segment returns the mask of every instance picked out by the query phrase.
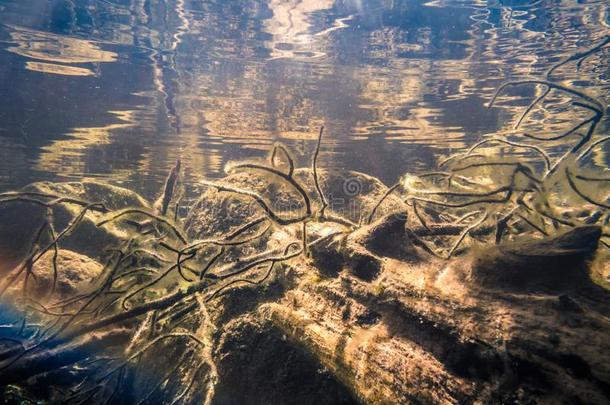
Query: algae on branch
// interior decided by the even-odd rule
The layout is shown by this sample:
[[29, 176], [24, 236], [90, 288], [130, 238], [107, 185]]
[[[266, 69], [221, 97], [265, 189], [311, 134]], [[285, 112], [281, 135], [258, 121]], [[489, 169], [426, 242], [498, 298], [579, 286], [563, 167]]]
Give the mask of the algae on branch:
[[[226, 361], [241, 336], [225, 334], [230, 328], [255, 324], [272, 333], [284, 332], [292, 355], [310, 354], [333, 374], [331, 385], [339, 397], [351, 401], [344, 388], [363, 400], [448, 401], [456, 402], [488, 391], [499, 384], [511, 385], [512, 359], [508, 351], [496, 346], [496, 331], [473, 321], [469, 314], [492, 321], [497, 312], [517, 310], [529, 315], [514, 319], [516, 328], [533, 329], [528, 316], [574, 344], [580, 341], [553, 318], [536, 313], [535, 304], [498, 294], [518, 292], [527, 296], [533, 280], [554, 293], [579, 294], [586, 290], [596, 300], [605, 295], [591, 285], [585, 264], [608, 235], [607, 178], [587, 165], [589, 154], [609, 140], [595, 131], [604, 113], [603, 105], [583, 91], [555, 83], [550, 73], [545, 80], [531, 79], [502, 85], [489, 105], [509, 86], [534, 85], [546, 88], [517, 120], [517, 128], [553, 90], [575, 97], [574, 107], [594, 114], [553, 140], [578, 137], [567, 153], [555, 159], [549, 147], [506, 136], [492, 136], [439, 163], [439, 171], [406, 177], [389, 188], [362, 172], [337, 173], [317, 168], [323, 131], [319, 133], [310, 168], [296, 168], [291, 152], [281, 144], [274, 145], [265, 160], [229, 163], [225, 179], [203, 183], [209, 186], [182, 223], [180, 161], [171, 169], [157, 203], [151, 204], [128, 190], [93, 182], [57, 184], [43, 182], [17, 192], [0, 194], [0, 208], [5, 216], [14, 216], [11, 207], [34, 207], [37, 213], [16, 241], [20, 253], [0, 286], [1, 294], [10, 292], [15, 317], [0, 348], [0, 380], [26, 385], [31, 376], [76, 374], [75, 378], [44, 393], [50, 400], [97, 401], [136, 386], [134, 395], [144, 400], [158, 393], [168, 401], [213, 402], [217, 386], [224, 396], [222, 376], [237, 375], [216, 363]], [[78, 252], [100, 261], [88, 284], [65, 268], [78, 259]], [[521, 331], [512, 345], [527, 354], [539, 345], [549, 352], [548, 343]], [[497, 148], [529, 152], [510, 160], [491, 158]], [[601, 327], [592, 315], [586, 328], [589, 339], [598, 339]], [[568, 257], [575, 266], [556, 273], [548, 264], [560, 267]], [[441, 391], [409, 384], [417, 376]], [[43, 287], [51, 283], [50, 293], [41, 295], [34, 284], [38, 277]], [[334, 198], [343, 189], [348, 206], [339, 206]], [[410, 377], [396, 380], [390, 371], [394, 366]], [[53, 360], [69, 361], [65, 369], [52, 368]], [[146, 370], [152, 362], [160, 369], [151, 375]], [[217, 346], [230, 351], [224, 357], [215, 352]], [[543, 142], [539, 135], [525, 134], [527, 139]], [[276, 275], [283, 266], [286, 280]], [[591, 353], [583, 348], [583, 356], [590, 361]], [[546, 367], [556, 360], [539, 360]], [[602, 395], [597, 384], [593, 396]], [[539, 273], [531, 273], [534, 262]]]

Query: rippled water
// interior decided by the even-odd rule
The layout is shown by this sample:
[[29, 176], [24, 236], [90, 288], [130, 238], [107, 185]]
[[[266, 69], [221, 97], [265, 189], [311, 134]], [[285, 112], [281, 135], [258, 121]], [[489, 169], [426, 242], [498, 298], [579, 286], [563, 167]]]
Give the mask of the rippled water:
[[[302, 164], [308, 163], [320, 125], [326, 126], [320, 166], [360, 170], [392, 183], [404, 172], [416, 172], [432, 167], [440, 155], [469, 144], [484, 134], [511, 129], [516, 116], [536, 93], [531, 87], [514, 91], [501, 99], [498, 108], [484, 108], [497, 86], [506, 80], [541, 75], [554, 63], [581, 48], [586, 49], [610, 34], [610, 7], [607, 1], [470, 1], [260, 0], [0, 0], [0, 189], [11, 188], [42, 179], [62, 180], [94, 176], [129, 185], [147, 194], [155, 193], [175, 158], [181, 158], [189, 183], [220, 175], [227, 160], [261, 155], [278, 139], [294, 147]], [[610, 95], [609, 46], [586, 60], [579, 72], [569, 66], [557, 73], [564, 83], [585, 88], [606, 103]], [[575, 118], [569, 116], [548, 118], [543, 107], [526, 125], [550, 132], [558, 131]], [[567, 102], [559, 97], [550, 103], [558, 110]], [[607, 163], [608, 149], [596, 158]]]

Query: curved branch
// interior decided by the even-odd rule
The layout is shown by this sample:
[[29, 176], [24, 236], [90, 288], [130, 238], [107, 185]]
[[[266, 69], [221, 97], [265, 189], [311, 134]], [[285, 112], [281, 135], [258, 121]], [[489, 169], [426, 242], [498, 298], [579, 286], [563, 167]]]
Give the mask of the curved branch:
[[514, 126], [514, 129], [518, 129], [522, 122], [525, 118], [539, 102], [541, 102], [550, 92], [551, 88], [547, 86], [541, 95], [540, 95], [529, 104], [529, 105], [519, 118]]
[[537, 79], [525, 79], [527, 80], [512, 81], [502, 84], [496, 91], [487, 107], [491, 108], [497, 98], [505, 89], [509, 87], [533, 84], [544, 85], [549, 88], [558, 90], [571, 95], [576, 96], [596, 106], [599, 113], [602, 113], [604, 109], [604, 105], [599, 101], [593, 97], [586, 94], [586, 93], [549, 81]]
[[[540, 148], [534, 145], [531, 145], [520, 143], [515, 142], [500, 138], [488, 138], [490, 139], [485, 139], [479, 142], [474, 145], [464, 154], [464, 158], [469, 156], [474, 150], [487, 143], [491, 143], [496, 142], [505, 144], [511, 146], [533, 150], [539, 153], [543, 157], [545, 164], [546, 171], [548, 170], [551, 164], [549, 156]], [[463, 158], [459, 159], [462, 160]]]
[[487, 192], [481, 193], [474, 192], [466, 193], [461, 192], [441, 191], [418, 191], [418, 194], [429, 195], [435, 195], [453, 197], [486, 197], [508, 191], [511, 188], [507, 186], [503, 186], [493, 190]]
[[126, 295], [122, 300], [121, 305], [124, 309], [128, 310], [127, 301], [129, 299], [148, 288], [156, 284], [166, 277], [175, 269], [180, 269], [181, 264], [193, 258], [195, 254], [194, 253], [181, 258], [179, 254], [177, 263], [176, 263], [169, 267], [162, 273], [159, 276]]
[[[222, 286], [215, 291], [210, 297], [206, 298], [205, 303], [209, 302], [216, 297], [220, 295], [221, 292], [234, 285], [238, 283], [245, 283], [253, 285], [258, 285], [265, 281], [271, 274], [275, 265], [283, 258], [272, 258], [268, 269], [264, 276], [260, 280], [254, 281], [247, 279], [239, 279], [233, 280]], [[299, 244], [297, 242], [293, 242], [285, 248], [283, 254], [285, 258], [291, 247], [295, 246], [299, 247]]]
[[572, 61], [577, 61], [577, 70], [580, 69], [581, 64], [587, 57], [601, 49], [610, 42], [610, 35], [608, 35], [602, 42], [595, 46], [585, 51], [576, 53], [551, 67], [551, 69], [545, 74], [548, 80], [553, 73], [553, 72], [562, 66]]
[[[260, 232], [251, 236], [238, 240], [232, 240], [237, 236], [256, 225], [262, 222], [258, 219], [250, 222], [233, 233], [235, 236], [229, 236], [222, 239], [217, 239], [215, 238], [196, 241], [190, 244], [179, 251], [178, 252], [179, 254], [192, 253], [197, 250], [202, 246], [208, 245], [225, 246], [237, 246], [245, 244], [261, 238], [264, 234], [268, 232], [271, 227], [270, 223]], [[266, 220], [268, 218], [262, 217]]]
[[428, 199], [424, 198], [414, 197], [409, 197], [408, 200], [418, 201], [435, 205], [447, 207], [452, 208], [461, 208], [474, 205], [481, 204], [492, 204], [503, 203], [507, 202], [512, 194], [512, 189], [508, 188], [504, 191], [507, 193], [504, 198], [498, 199], [485, 199], [470, 201], [462, 203], [450, 203], [442, 201]]
[[604, 204], [596, 201], [584, 194], [576, 185], [568, 168], [566, 166], [565, 173], [566, 171], [566, 176], [569, 184], [576, 194], [586, 201], [592, 204], [603, 208], [610, 209], [610, 205]]
[[271, 220], [281, 225], [288, 225], [300, 222], [308, 218], [309, 214], [307, 213], [299, 217], [293, 218], [283, 218], [274, 213], [262, 197], [258, 194], [252, 191], [242, 189], [235, 187], [220, 184], [204, 180], [202, 183], [211, 187], [213, 187], [222, 192], [230, 192], [247, 196], [255, 200], [255, 201], [265, 212]]
[[[537, 136], [527, 133], [523, 133], [524, 136], [531, 139], [542, 141], [554, 141], [562, 139], [570, 135], [575, 132], [582, 127], [592, 122], [594, 119], [587, 119], [569, 130], [559, 135], [551, 137], [541, 137]], [[582, 134], [578, 133], [581, 137], [582, 139], [583, 135]]]
[[577, 158], [577, 160], [581, 160], [587, 155], [598, 145], [602, 143], [606, 142], [610, 140], [610, 136], [606, 136], [601, 138], [594, 142], [585, 149]]
[[282, 152], [288, 163], [289, 168], [287, 176], [292, 177], [294, 172], [294, 161], [287, 149], [284, 145], [278, 143], [274, 145], [269, 155], [269, 163], [274, 167], [276, 167], [275, 160], [277, 156], [277, 152], [280, 151]]
[[238, 163], [234, 165], [230, 166], [229, 171], [237, 170], [242, 169], [251, 169], [264, 171], [269, 173], [280, 177], [289, 183], [292, 187], [296, 189], [305, 203], [306, 213], [307, 217], [311, 215], [311, 203], [309, 198], [306, 192], [303, 188], [291, 175], [284, 173], [278, 169], [269, 167], [253, 162], [245, 162], [243, 163]]
[[484, 212], [481, 218], [481, 219], [466, 227], [462, 233], [460, 235], [458, 239], [452, 247], [448, 254], [447, 259], [451, 258], [459, 246], [463, 241], [468, 234], [477, 227], [481, 225], [488, 217], [488, 213]]
[[[105, 213], [109, 211], [103, 203], [93, 203], [69, 197], [38, 192], [29, 192], [25, 191], [21, 192], [17, 192], [8, 192], [0, 193], [0, 199], [7, 197], [9, 198], [5, 200], [0, 200], [0, 203], [3, 202], [15, 201], [16, 198], [24, 198], [19, 201], [30, 202], [49, 207], [54, 205], [63, 204], [61, 203], [78, 205], [82, 207], [90, 207], [89, 210]], [[33, 199], [27, 197], [35, 197], [52, 199], [51, 201], [45, 202]]]
[[100, 227], [106, 224], [117, 220], [124, 216], [135, 214], [143, 215], [155, 220], [169, 227], [180, 240], [183, 243], [187, 243], [187, 239], [180, 229], [168, 219], [161, 216], [155, 214], [144, 209], [138, 208], [129, 208], [118, 211], [118, 213], [114, 213], [111, 217], [98, 222], [96, 226]]
[[377, 210], [385, 200], [388, 196], [396, 190], [397, 190], [400, 185], [400, 183], [396, 183], [385, 192], [372, 209], [367, 219], [367, 223], [369, 223], [370, 224]]

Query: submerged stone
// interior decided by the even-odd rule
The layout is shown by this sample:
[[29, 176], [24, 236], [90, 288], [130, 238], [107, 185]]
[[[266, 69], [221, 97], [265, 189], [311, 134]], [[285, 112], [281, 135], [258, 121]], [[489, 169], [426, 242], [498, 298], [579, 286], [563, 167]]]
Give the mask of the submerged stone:
[[[38, 300], [45, 300], [52, 297], [54, 301], [73, 297], [77, 294], [89, 290], [92, 286], [91, 282], [101, 274], [103, 267], [100, 263], [84, 255], [69, 250], [59, 249], [56, 260], [57, 268], [57, 277], [55, 289], [55, 294], [51, 297], [51, 293], [53, 289], [54, 271], [53, 260], [54, 262], [54, 251], [51, 250], [44, 254], [32, 267], [32, 273], [28, 280], [28, 287], [27, 291], [29, 296]], [[22, 281], [15, 284], [9, 291], [16, 296], [20, 295], [23, 291], [23, 286]]]
[[485, 248], [477, 253], [472, 269], [472, 277], [475, 282], [488, 287], [533, 289], [538, 288], [554, 289], [577, 288], [592, 283], [586, 264], [598, 247], [598, 242], [601, 235], [601, 228], [596, 226], [583, 226], [569, 231], [558, 236], [541, 239], [529, 239]]
[[219, 377], [219, 384], [212, 404], [303, 404], [354, 405], [360, 403], [354, 396], [352, 391], [321, 364], [315, 353], [311, 353], [298, 342], [288, 339], [282, 330], [269, 321], [261, 321], [251, 317], [244, 317], [225, 325], [217, 350]]
[[[250, 197], [228, 192], [219, 192], [213, 187], [207, 187], [191, 209], [185, 223], [188, 234], [191, 238], [200, 239], [225, 233], [231, 229], [256, 217], [264, 215], [263, 209]], [[377, 179], [362, 173], [350, 171], [342, 172], [335, 172], [320, 170], [320, 186], [328, 203], [327, 212], [356, 223], [366, 219], [375, 205], [388, 189], [384, 184]], [[301, 214], [304, 210], [303, 198], [284, 181], [275, 176], [253, 171], [232, 174], [218, 181], [218, 183], [256, 192], [268, 202], [271, 209], [282, 217], [289, 218]], [[302, 184], [312, 202], [314, 212], [320, 203], [315, 187], [311, 171], [306, 169], [296, 169], [294, 175], [295, 179]], [[406, 212], [406, 208], [403, 202], [397, 197], [390, 195], [376, 212], [381, 216], [385, 213]]]
[[[10, 201], [0, 204], [0, 273], [9, 270], [21, 262], [27, 255], [35, 236], [46, 220], [49, 213], [47, 208], [31, 202]], [[85, 180], [81, 182], [56, 183], [48, 182], [33, 183], [21, 191], [41, 193], [63, 197], [69, 197], [92, 203], [103, 203], [110, 211], [130, 207], [144, 207], [148, 205], [147, 201], [131, 190], [92, 180]], [[126, 237], [129, 230], [113, 223], [100, 228], [96, 224], [102, 217], [102, 212], [87, 211], [79, 225], [63, 237], [59, 246], [95, 258], [99, 257], [106, 248], [114, 245]], [[82, 206], [61, 203], [54, 206], [50, 211], [52, 221], [56, 234], [65, 229], [83, 210]], [[50, 240], [50, 233], [45, 229], [42, 240]]]

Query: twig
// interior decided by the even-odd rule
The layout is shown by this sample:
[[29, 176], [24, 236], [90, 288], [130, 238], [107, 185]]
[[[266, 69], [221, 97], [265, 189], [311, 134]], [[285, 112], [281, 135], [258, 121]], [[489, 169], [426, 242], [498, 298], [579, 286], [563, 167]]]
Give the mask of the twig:
[[492, 107], [499, 94], [503, 92], [505, 88], [516, 86], [534, 84], [544, 85], [550, 88], [555, 89], [580, 98], [596, 106], [600, 113], [604, 110], [604, 106], [601, 102], [581, 91], [552, 82], [538, 79], [528, 79], [524, 80], [514, 81], [507, 82], [500, 86], [492, 97], [492, 99], [488, 105], [488, 109]]
[[315, 151], [313, 156], [312, 167], [314, 182], [317, 192], [322, 202], [322, 206], [320, 209], [320, 216], [323, 217], [326, 207], [327, 209], [328, 204], [319, 184], [319, 181], [317, 169], [317, 162], [320, 150], [321, 142], [324, 128], [323, 125], [320, 129], [319, 134], [316, 145]]
[[551, 88], [547, 86], [543, 92], [542, 94], [541, 94], [533, 100], [522, 114], [517, 121], [514, 126], [514, 129], [518, 129], [522, 122], [532, 109], [548, 95], [551, 89]]
[[288, 218], [283, 218], [279, 216], [274, 212], [260, 195], [255, 192], [217, 183], [203, 180], [202, 183], [209, 186], [213, 187], [222, 192], [230, 192], [247, 196], [253, 199], [263, 210], [271, 220], [281, 225], [288, 225], [301, 222], [309, 217], [308, 212], [298, 217]]
[[484, 212], [480, 220], [466, 227], [452, 247], [447, 256], [447, 259], [451, 258], [459, 246], [463, 241], [468, 234], [474, 229], [482, 224], [488, 217], [488, 213]]
[[551, 69], [547, 72], [546, 77], [550, 78], [554, 71], [566, 64], [572, 61], [577, 61], [577, 69], [579, 69], [582, 63], [587, 57], [601, 49], [610, 42], [610, 35], [608, 35], [603, 41], [591, 48], [585, 51], [576, 53], [551, 67]]
[[157, 214], [162, 216], [166, 216], [169, 205], [174, 195], [175, 189], [177, 185], [179, 177], [180, 171], [181, 163], [180, 159], [177, 159], [174, 165], [168, 174], [161, 195], [160, 199], [154, 204], [157, 208]]
[[397, 190], [400, 185], [400, 183], [396, 183], [385, 192], [372, 209], [367, 219], [367, 223], [369, 223], [370, 224], [377, 210], [385, 200], [388, 196], [396, 190]]
[[573, 179], [571, 174], [569, 170], [570, 169], [566, 167], [565, 171], [567, 179], [569, 184], [576, 194], [586, 201], [592, 204], [603, 208], [610, 209], [610, 205], [605, 204], [600, 202], [598, 202], [584, 194], [577, 186]]
[[294, 172], [294, 160], [291, 156], [287, 149], [284, 145], [278, 143], [274, 145], [269, 156], [269, 163], [274, 167], [276, 167], [275, 160], [277, 156], [278, 151], [282, 152], [288, 163], [288, 171], [287, 176], [292, 177]]

